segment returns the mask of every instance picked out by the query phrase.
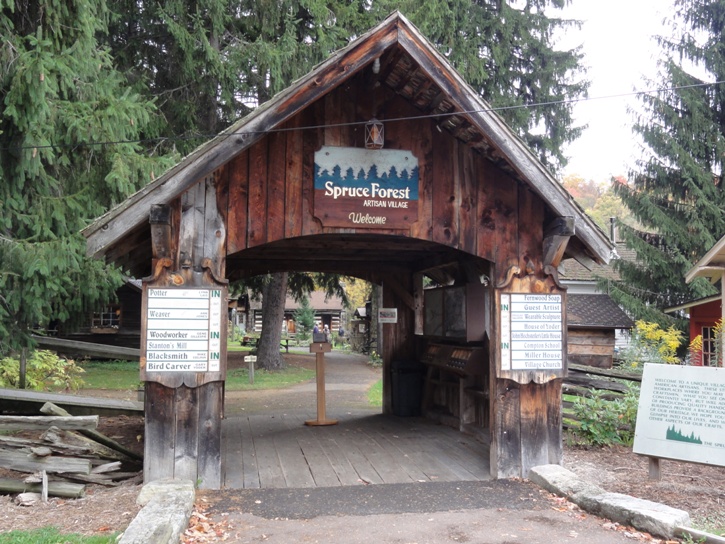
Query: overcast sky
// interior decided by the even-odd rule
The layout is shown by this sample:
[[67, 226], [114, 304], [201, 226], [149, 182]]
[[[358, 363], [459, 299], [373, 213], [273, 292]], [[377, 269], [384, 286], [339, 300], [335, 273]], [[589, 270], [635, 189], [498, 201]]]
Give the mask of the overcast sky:
[[564, 150], [570, 161], [563, 174], [575, 173], [598, 182], [608, 181], [612, 175], [627, 175], [627, 165], [632, 165], [637, 147], [631, 131], [631, 116], [627, 112], [627, 105], [637, 105], [636, 97], [603, 98], [648, 89], [642, 78], [643, 74], [651, 77], [655, 75], [658, 49], [651, 36], [664, 32], [661, 22], [669, 12], [672, 0], [572, 0], [572, 4], [563, 12], [565, 17], [585, 21], [581, 30], [569, 32], [561, 38], [561, 45], [568, 47], [581, 44], [585, 53], [584, 64], [589, 68], [588, 77], [592, 82], [589, 91], [590, 100], [576, 104], [574, 110], [576, 123], [589, 125], [580, 138]]

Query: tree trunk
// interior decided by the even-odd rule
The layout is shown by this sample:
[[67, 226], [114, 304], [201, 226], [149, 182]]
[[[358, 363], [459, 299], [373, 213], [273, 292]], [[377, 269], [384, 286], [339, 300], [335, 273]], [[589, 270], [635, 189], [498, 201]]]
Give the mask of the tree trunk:
[[280, 344], [282, 333], [282, 324], [284, 316], [284, 306], [286, 297], [288, 273], [273, 273], [270, 281], [263, 289], [262, 316], [262, 329], [258, 349], [258, 366], [268, 370], [284, 369], [285, 363], [280, 353]]

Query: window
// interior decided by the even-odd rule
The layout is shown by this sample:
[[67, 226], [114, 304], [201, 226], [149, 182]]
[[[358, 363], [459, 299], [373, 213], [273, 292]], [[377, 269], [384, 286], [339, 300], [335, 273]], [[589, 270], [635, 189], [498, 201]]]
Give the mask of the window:
[[702, 327], [702, 366], [717, 366], [717, 349], [715, 339], [715, 331], [714, 327]]
[[103, 332], [115, 332], [121, 327], [121, 309], [120, 305], [111, 305], [103, 308], [99, 311], [94, 313], [92, 319], [91, 328], [96, 331], [100, 330]]

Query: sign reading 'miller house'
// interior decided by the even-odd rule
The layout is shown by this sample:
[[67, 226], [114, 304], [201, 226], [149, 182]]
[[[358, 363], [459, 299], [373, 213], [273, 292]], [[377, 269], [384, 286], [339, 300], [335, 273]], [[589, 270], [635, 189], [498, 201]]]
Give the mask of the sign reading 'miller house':
[[406, 228], [418, 219], [418, 185], [419, 175], [418, 160], [410, 151], [398, 150], [371, 150], [367, 149], [323, 146], [315, 155], [314, 188], [314, 214], [325, 226], [353, 228]]

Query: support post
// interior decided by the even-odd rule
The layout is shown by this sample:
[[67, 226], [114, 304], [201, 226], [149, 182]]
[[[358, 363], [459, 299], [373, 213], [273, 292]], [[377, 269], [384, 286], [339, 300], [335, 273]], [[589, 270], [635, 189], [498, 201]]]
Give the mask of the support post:
[[305, 421], [305, 425], [312, 426], [324, 426], [338, 424], [337, 420], [327, 418], [326, 413], [325, 378], [325, 363], [324, 354], [331, 351], [332, 347], [330, 343], [326, 342], [310, 343], [310, 352], [316, 354], [316, 375], [317, 397], [317, 419]]

